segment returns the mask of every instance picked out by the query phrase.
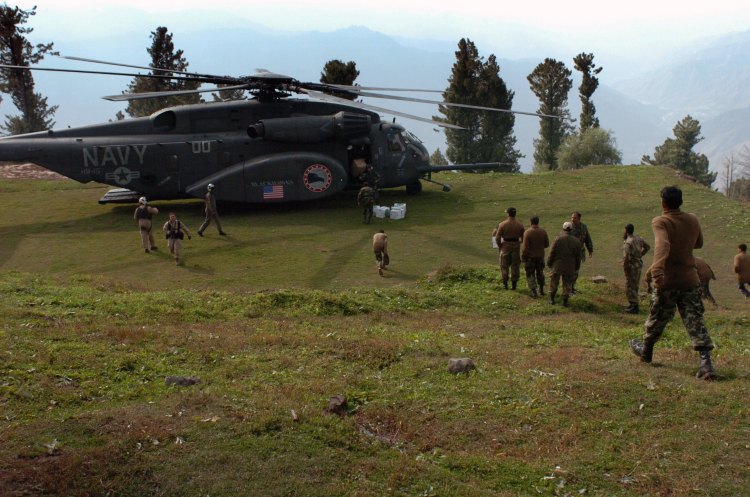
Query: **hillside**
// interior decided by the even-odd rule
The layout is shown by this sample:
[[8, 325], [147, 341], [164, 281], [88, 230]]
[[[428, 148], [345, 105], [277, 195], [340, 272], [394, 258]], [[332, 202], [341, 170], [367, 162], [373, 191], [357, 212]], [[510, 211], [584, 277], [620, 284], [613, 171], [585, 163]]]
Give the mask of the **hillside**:
[[[6, 495], [140, 496], [145, 495], [383, 496], [691, 496], [734, 497], [750, 486], [747, 464], [750, 367], [747, 300], [740, 300], [727, 266], [750, 226], [747, 208], [703, 187], [678, 179], [671, 170], [651, 167], [595, 167], [587, 170], [539, 175], [443, 174], [455, 189], [447, 195], [427, 187], [421, 196], [408, 197], [401, 191], [384, 192], [384, 204], [407, 201], [407, 218], [363, 226], [352, 193], [322, 203], [272, 207], [220, 206], [227, 239], [208, 228], [205, 238], [186, 240], [186, 267], [175, 267], [166, 253], [143, 254], [132, 218], [133, 206], [99, 206], [96, 201], [106, 188], [63, 180], [0, 180], [0, 412], [0, 487]], [[627, 340], [641, 335], [644, 317], [625, 314], [619, 251], [623, 224], [631, 221], [650, 243], [649, 219], [658, 212], [658, 189], [676, 182], [685, 190], [686, 209], [700, 215], [707, 243], [702, 253], [718, 275], [712, 287], [721, 307], [706, 309], [707, 325], [717, 345], [713, 358], [721, 379], [707, 383], [692, 378], [699, 363], [678, 320], [669, 326], [656, 349], [654, 366], [643, 365], [628, 351]], [[519, 292], [503, 291], [488, 236], [504, 209], [513, 204], [524, 220], [534, 211], [552, 235], [575, 208], [582, 211], [595, 243], [595, 256], [586, 262], [578, 292], [568, 309], [531, 299], [522, 278]], [[381, 225], [389, 233], [392, 267], [382, 279], [376, 274], [368, 239]], [[158, 202], [160, 221], [171, 208], [192, 228], [201, 220], [200, 202]], [[446, 372], [449, 357], [471, 357], [479, 370], [457, 377]], [[344, 394], [348, 404], [338, 416], [327, 411], [331, 397]], [[611, 282], [595, 286], [589, 276], [606, 274]]]
[[[402, 190], [384, 191], [381, 204], [407, 203], [407, 219], [362, 226], [355, 204], [355, 191], [326, 200], [313, 208], [307, 203], [265, 207], [235, 205], [222, 208], [223, 221], [231, 236], [227, 239], [210, 236], [185, 242], [187, 266], [177, 271], [168, 266], [165, 254], [149, 258], [139, 251], [139, 240], [132, 219], [133, 206], [101, 206], [95, 203], [108, 188], [101, 185], [81, 185], [68, 181], [35, 182], [31, 181], [3, 182], [2, 198], [5, 208], [0, 215], [0, 269], [33, 272], [44, 266], [46, 274], [64, 279], [77, 274], [91, 274], [143, 288], [159, 288], [166, 280], [172, 288], [211, 288], [217, 286], [251, 290], [286, 287], [326, 289], [372, 284], [385, 286], [410, 284], [444, 264], [468, 265], [495, 264], [496, 255], [489, 246], [489, 235], [507, 206], [514, 205], [525, 222], [535, 212], [551, 234], [556, 234], [573, 209], [581, 211], [596, 244], [595, 257], [586, 263], [584, 275], [603, 274], [618, 282], [620, 275], [619, 259], [622, 227], [630, 221], [647, 240], [651, 239], [650, 218], [659, 213], [658, 192], [663, 185], [679, 182], [672, 170], [648, 167], [602, 167], [578, 171], [532, 175], [487, 174], [479, 175], [446, 173], [436, 177], [455, 186], [448, 195], [427, 183], [421, 196], [410, 197]], [[745, 208], [712, 191], [686, 182], [686, 208], [699, 214], [704, 223], [707, 244], [701, 255], [714, 267], [720, 280], [716, 290], [729, 286], [732, 276], [727, 268], [750, 223]], [[389, 278], [372, 281], [370, 255], [367, 248], [371, 234], [382, 225], [390, 234], [395, 269]], [[195, 230], [203, 220], [201, 201], [156, 203], [162, 212], [158, 220], [164, 222], [168, 210], [174, 210], [187, 225]]]

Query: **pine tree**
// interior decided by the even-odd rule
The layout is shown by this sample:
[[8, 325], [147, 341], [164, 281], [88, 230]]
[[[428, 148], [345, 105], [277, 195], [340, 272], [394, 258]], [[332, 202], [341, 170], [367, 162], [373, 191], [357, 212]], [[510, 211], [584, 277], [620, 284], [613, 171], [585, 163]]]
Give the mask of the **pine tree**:
[[648, 165], [665, 165], [675, 168], [692, 177], [698, 182], [710, 187], [717, 177], [717, 173], [709, 172], [709, 159], [703, 154], [699, 154], [692, 150], [694, 146], [702, 140], [700, 122], [687, 115], [683, 120], [677, 123], [673, 130], [675, 138], [669, 138], [661, 145], [656, 147], [653, 159], [649, 155], [644, 155], [641, 162]]
[[573, 130], [570, 124], [570, 115], [567, 105], [569, 92], [572, 87], [571, 71], [565, 67], [564, 63], [546, 57], [544, 62], [539, 64], [527, 78], [530, 84], [530, 88], [540, 101], [539, 112], [545, 114], [559, 116], [561, 119], [545, 118], [540, 118], [540, 133], [539, 138], [534, 140], [534, 150], [535, 171], [557, 170], [557, 151], [565, 137]]
[[[323, 72], [321, 73], [320, 82], [326, 84], [353, 86], [356, 79], [360, 73], [356, 67], [356, 63], [352, 61], [345, 63], [337, 58], [329, 61], [325, 64]], [[347, 93], [334, 93], [334, 95], [351, 100], [355, 100], [358, 96]]]
[[591, 53], [580, 53], [573, 59], [576, 70], [582, 73], [582, 81], [579, 87], [579, 93], [582, 106], [580, 117], [580, 129], [582, 132], [590, 128], [599, 128], [599, 119], [595, 116], [596, 110], [591, 97], [598, 87], [599, 81], [596, 76], [604, 69], [602, 67], [598, 67], [593, 63], [594, 55]]
[[[183, 50], [175, 51], [171, 33], [167, 33], [167, 27], [157, 27], [156, 31], [151, 32], [152, 44], [147, 50], [151, 58], [150, 67], [161, 70], [148, 72], [150, 75], [165, 76], [171, 76], [176, 71], [186, 71], [189, 65], [183, 55]], [[197, 103], [201, 101], [198, 93], [193, 94], [134, 100], [129, 101], [126, 111], [131, 117], [138, 117], [147, 116], [163, 108], [178, 105]], [[135, 77], [128, 87], [126, 93], [139, 93], [148, 92], [196, 90], [200, 86], [200, 82], [143, 77]]]
[[[21, 116], [7, 116], [4, 125], [0, 125], [0, 129], [11, 134], [19, 134], [45, 130], [54, 126], [53, 116], [59, 106], [48, 107], [47, 98], [34, 91], [35, 85], [31, 70], [21, 69], [1, 69], [0, 74], [0, 92], [11, 94], [12, 103], [21, 112]], [[3, 4], [0, 8], [0, 63], [9, 65], [26, 66], [41, 61], [46, 53], [53, 53], [53, 43], [32, 46], [25, 35], [32, 32], [33, 28], [21, 26], [27, 23], [29, 17], [36, 14], [36, 7], [26, 11]]]
[[430, 165], [448, 165], [448, 160], [443, 154], [439, 148], [437, 148], [430, 157]]
[[[440, 106], [439, 110], [446, 117], [435, 117], [436, 120], [460, 126], [466, 129], [444, 129], [448, 146], [446, 152], [448, 159], [454, 163], [497, 162], [508, 164], [500, 167], [499, 170], [514, 172], [520, 170], [516, 162], [522, 155], [515, 147], [516, 139], [512, 132], [516, 117], [512, 114], [488, 111], [480, 111], [454, 107]], [[490, 55], [486, 63], [480, 56], [474, 43], [467, 39], [460, 39], [456, 53], [456, 58], [449, 81], [449, 86], [442, 95], [445, 102], [492, 107], [511, 110], [514, 93], [508, 90], [499, 73], [500, 69], [494, 55]]]

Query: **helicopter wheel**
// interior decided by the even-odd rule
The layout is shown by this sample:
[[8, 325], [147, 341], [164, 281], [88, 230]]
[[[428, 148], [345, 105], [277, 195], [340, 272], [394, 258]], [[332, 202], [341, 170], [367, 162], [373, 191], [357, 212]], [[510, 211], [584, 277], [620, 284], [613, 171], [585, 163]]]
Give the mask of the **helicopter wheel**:
[[421, 192], [422, 190], [422, 186], [421, 182], [418, 180], [414, 182], [406, 185], [406, 191], [408, 195], [415, 195]]

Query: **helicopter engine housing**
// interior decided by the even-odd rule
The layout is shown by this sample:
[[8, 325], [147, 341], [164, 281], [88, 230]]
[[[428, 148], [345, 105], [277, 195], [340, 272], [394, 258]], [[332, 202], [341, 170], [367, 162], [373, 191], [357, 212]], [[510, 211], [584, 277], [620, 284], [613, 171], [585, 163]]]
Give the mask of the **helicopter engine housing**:
[[251, 138], [260, 138], [270, 141], [290, 143], [319, 143], [330, 140], [348, 140], [369, 135], [372, 118], [368, 115], [342, 111], [330, 116], [305, 116], [265, 119], [249, 126], [247, 130], [248, 134]]

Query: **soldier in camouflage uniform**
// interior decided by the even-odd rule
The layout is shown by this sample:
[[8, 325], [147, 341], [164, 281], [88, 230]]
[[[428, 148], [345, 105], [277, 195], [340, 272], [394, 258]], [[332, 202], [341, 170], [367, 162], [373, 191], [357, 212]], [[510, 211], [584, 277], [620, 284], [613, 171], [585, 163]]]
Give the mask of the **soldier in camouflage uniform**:
[[508, 290], [508, 280], [510, 276], [513, 291], [517, 288], [517, 283], [520, 277], [520, 248], [525, 229], [522, 224], [515, 219], [516, 210], [513, 206], [506, 209], [507, 218], [499, 224], [493, 233], [498, 247], [499, 253], [501, 276], [504, 288]]
[[[581, 262], [585, 262], [586, 258], [586, 250], [588, 251], [589, 257], [593, 257], [593, 243], [586, 224], [585, 224], [580, 221], [581, 217], [581, 213], [577, 211], [571, 212], [571, 221], [573, 228], [571, 234], [581, 242]], [[574, 294], [576, 293], [575, 284], [579, 275], [579, 268], [575, 273], [572, 292]]]
[[643, 264], [642, 257], [650, 250], [650, 246], [639, 236], [634, 233], [634, 226], [631, 224], [626, 224], [624, 233], [622, 249], [623, 259], [623, 267], [626, 279], [626, 294], [629, 304], [624, 311], [633, 314], [638, 314], [639, 310], [639, 295], [638, 290]]
[[363, 223], [370, 225], [373, 214], [373, 210], [377, 195], [377, 191], [366, 182], [359, 191], [357, 198], [358, 205], [363, 208]]
[[693, 349], [699, 352], [701, 362], [696, 378], [710, 380], [716, 377], [711, 361], [710, 352], [714, 346], [703, 319], [704, 308], [699, 289], [700, 283], [692, 252], [694, 248], [701, 248], [703, 244], [702, 231], [696, 215], [681, 212], [682, 192], [678, 187], [672, 186], [661, 189], [663, 214], [653, 219], [652, 224], [655, 242], [654, 258], [650, 271], [654, 287], [653, 301], [644, 328], [643, 341], [635, 339], [630, 341], [631, 351], [646, 363], [651, 363], [655, 344], [661, 336], [666, 326], [674, 316], [676, 308], [679, 312], [692, 343]]

